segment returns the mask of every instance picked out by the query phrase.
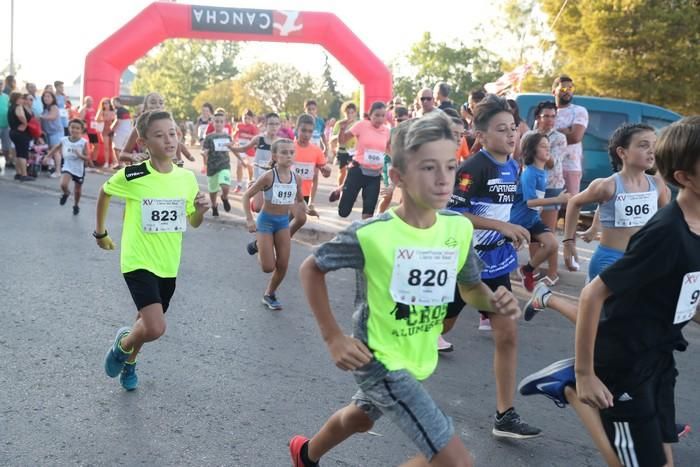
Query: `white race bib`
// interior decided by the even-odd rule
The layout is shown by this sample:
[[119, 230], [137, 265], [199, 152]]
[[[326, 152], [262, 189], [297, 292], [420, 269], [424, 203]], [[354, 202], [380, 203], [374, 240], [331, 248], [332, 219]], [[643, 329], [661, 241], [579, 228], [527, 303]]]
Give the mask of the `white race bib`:
[[186, 218], [185, 199], [142, 199], [142, 228], [144, 232], [151, 233], [174, 232], [184, 232], [186, 229]]
[[456, 282], [458, 251], [454, 249], [429, 249], [397, 248], [395, 252], [394, 266], [390, 292], [395, 302], [411, 305], [439, 306], [453, 301]]
[[635, 193], [622, 193], [618, 194], [615, 200], [615, 227], [639, 227], [645, 225], [650, 218], [655, 214], [658, 208], [658, 193], [655, 191]]
[[683, 282], [678, 301], [674, 318], [673, 324], [677, 324], [685, 322], [693, 318], [697, 310], [700, 297], [700, 271], [686, 274], [683, 279]]
[[[545, 195], [545, 192], [540, 190], [535, 190], [535, 192], [537, 199], [544, 199]], [[537, 207], [534, 207], [535, 211], [540, 212], [543, 210], [543, 207], [541, 206]]]
[[273, 192], [272, 196], [271, 203], [275, 205], [290, 205], [295, 203], [296, 199], [297, 192], [297, 188], [296, 183], [282, 184], [284, 183], [274, 182], [272, 188]]
[[230, 142], [229, 139], [225, 138], [217, 138], [213, 140], [214, 148], [215, 152], [227, 151], [229, 150], [229, 146]]
[[384, 153], [381, 151], [372, 150], [370, 149], [366, 149], [364, 155], [364, 163], [368, 165], [383, 165], [384, 161]]
[[59, 109], [59, 116], [62, 118], [68, 118], [68, 110], [64, 108], [65, 109]]
[[302, 178], [302, 180], [313, 180], [314, 176], [315, 169], [315, 164], [311, 163], [294, 163], [294, 172]]

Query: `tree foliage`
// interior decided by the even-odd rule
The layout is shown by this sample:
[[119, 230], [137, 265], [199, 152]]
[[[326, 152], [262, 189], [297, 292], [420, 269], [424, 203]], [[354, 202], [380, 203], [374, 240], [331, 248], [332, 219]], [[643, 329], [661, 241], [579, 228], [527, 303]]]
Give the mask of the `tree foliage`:
[[[569, 2], [554, 29], [563, 66], [562, 71], [572, 75], [577, 85], [577, 91], [588, 94], [644, 101], [671, 108], [682, 113], [698, 112], [699, 101], [696, 81], [700, 71], [700, 9], [696, 0], [591, 0], [584, 2]], [[560, 0], [542, 0], [543, 10], [553, 18], [562, 6]]]
[[412, 45], [407, 57], [401, 59], [409, 64], [408, 69], [404, 70], [395, 63], [393, 68], [395, 95], [402, 96], [407, 102], [412, 103], [421, 87], [433, 88], [437, 82], [444, 81], [450, 84], [452, 88], [452, 99], [458, 102], [466, 101], [467, 94], [473, 89], [493, 80], [501, 75], [500, 59], [489, 51], [478, 41], [474, 47], [468, 47], [462, 42], [457, 42], [454, 46], [444, 42], [437, 42], [433, 41], [429, 32], [425, 32], [421, 40]]
[[212, 41], [181, 39], [174, 39], [163, 42], [153, 51], [135, 63], [136, 75], [132, 89], [135, 94], [145, 94], [155, 91], [164, 95], [167, 109], [178, 119], [194, 119], [198, 113], [198, 108], [193, 107], [193, 100], [201, 91], [223, 80], [229, 79], [239, 73], [234, 63], [240, 48], [239, 43], [227, 41]]

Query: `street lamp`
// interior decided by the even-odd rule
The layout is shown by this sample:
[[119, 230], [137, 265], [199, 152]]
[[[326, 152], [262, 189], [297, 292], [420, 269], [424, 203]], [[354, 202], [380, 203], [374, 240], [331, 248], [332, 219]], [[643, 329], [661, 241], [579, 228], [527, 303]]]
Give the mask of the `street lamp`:
[[9, 75], [15, 75], [14, 66], [13, 50], [14, 48], [14, 0], [11, 0], [11, 4], [10, 35], [11, 35], [10, 40], [10, 64]]

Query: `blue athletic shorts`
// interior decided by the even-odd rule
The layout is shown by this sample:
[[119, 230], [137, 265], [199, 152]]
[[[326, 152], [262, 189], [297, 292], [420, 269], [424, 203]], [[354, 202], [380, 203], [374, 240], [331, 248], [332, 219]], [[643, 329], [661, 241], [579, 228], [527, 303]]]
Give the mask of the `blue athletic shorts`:
[[588, 275], [589, 281], [593, 280], [596, 277], [609, 266], [613, 264], [623, 256], [625, 252], [600, 245], [596, 249], [590, 261]]
[[257, 216], [256, 224], [257, 232], [272, 235], [279, 231], [289, 228], [289, 215], [272, 215], [262, 211]]

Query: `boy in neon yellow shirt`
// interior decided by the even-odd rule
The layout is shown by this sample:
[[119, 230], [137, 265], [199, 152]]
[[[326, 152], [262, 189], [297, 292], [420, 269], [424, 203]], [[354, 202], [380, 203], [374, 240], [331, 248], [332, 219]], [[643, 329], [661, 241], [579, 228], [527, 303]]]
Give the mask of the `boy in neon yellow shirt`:
[[164, 316], [175, 289], [175, 283], [180, 261], [182, 234], [189, 225], [195, 228], [199, 226], [209, 206], [207, 198], [199, 189], [194, 173], [173, 165], [172, 161], [178, 146], [176, 127], [171, 114], [161, 111], [143, 113], [136, 122], [140, 143], [147, 148], [151, 156], [150, 160], [121, 169], [108, 180], [100, 190], [97, 205], [97, 221], [94, 235], [100, 248], [110, 250], [117, 248], [104, 226], [111, 195], [126, 199], [121, 252], [121, 269], [138, 311], [137, 319], [132, 328], [124, 327], [119, 329], [116, 337], [105, 358], [105, 371], [110, 378], [120, 375], [120, 383], [127, 390], [134, 390], [139, 382], [135, 372], [136, 356], [144, 343], [156, 340], [165, 332], [166, 326]]
[[[435, 342], [441, 331], [448, 304], [454, 299], [450, 292], [458, 284], [464, 300], [476, 307], [485, 306], [491, 311], [516, 318], [520, 314], [516, 298], [502, 286], [493, 293], [480, 279], [482, 264], [472, 247], [473, 226], [467, 218], [442, 210], [450, 199], [457, 165], [454, 156], [456, 145], [451, 134], [451, 123], [443, 114], [437, 114], [401, 124], [392, 140], [392, 165], [390, 176], [394, 185], [402, 188], [403, 200], [402, 205], [370, 220], [355, 223], [331, 241], [324, 244], [302, 264], [300, 275], [311, 307], [334, 362], [340, 369], [352, 371], [359, 387], [351, 404], [336, 412], [312, 439], [296, 435], [290, 442], [290, 452], [294, 467], [314, 467], [325, 453], [355, 433], [368, 431], [380, 416], [386, 415], [410, 437], [421, 453], [406, 465], [428, 465], [471, 466], [471, 456], [454, 431], [451, 419], [443, 413], [421, 384], [435, 369], [438, 357]], [[353, 336], [345, 336], [331, 313], [325, 279], [325, 273], [344, 267], [358, 269], [358, 294]]]

